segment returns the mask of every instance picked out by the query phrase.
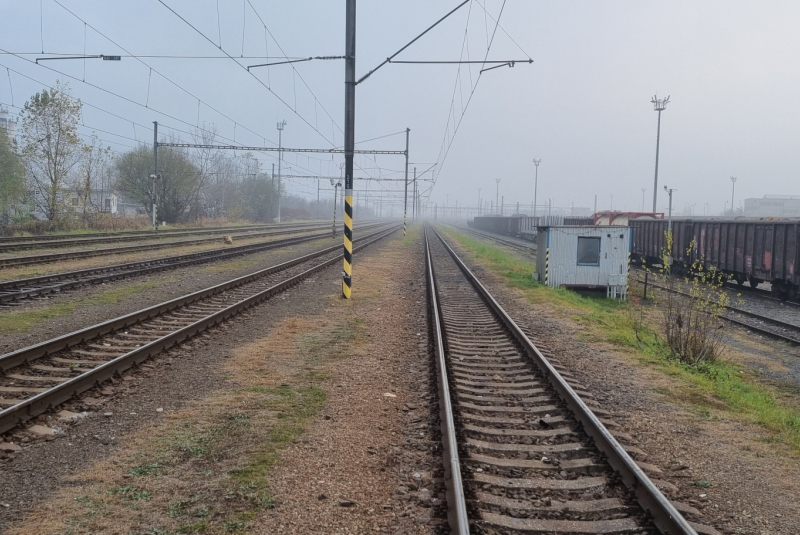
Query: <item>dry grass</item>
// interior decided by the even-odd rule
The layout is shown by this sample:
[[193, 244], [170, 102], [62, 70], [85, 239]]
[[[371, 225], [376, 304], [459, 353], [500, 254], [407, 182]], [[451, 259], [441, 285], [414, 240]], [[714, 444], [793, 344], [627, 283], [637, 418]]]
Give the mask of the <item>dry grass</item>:
[[231, 379], [231, 387], [193, 403], [180, 412], [166, 415], [162, 425], [142, 429], [124, 439], [126, 446], [110, 460], [100, 462], [84, 472], [69, 478], [71, 484], [56, 497], [35, 510], [23, 524], [9, 531], [13, 535], [55, 533], [112, 533], [127, 534], [228, 533], [246, 530], [249, 523], [265, 510], [273, 507], [267, 476], [272, 466], [280, 460], [280, 451], [302, 433], [308, 419], [324, 405], [326, 394], [322, 386], [328, 379], [327, 366], [344, 358], [353, 342], [350, 332], [360, 328], [352, 323], [342, 326], [326, 319], [308, 320], [291, 317], [276, 327], [270, 335], [237, 350], [224, 371]]
[[[220, 240], [203, 244], [184, 246], [177, 245], [170, 248], [147, 250], [129, 253], [90, 257], [83, 259], [76, 259], [43, 265], [37, 265], [12, 268], [0, 268], [0, 281], [13, 280], [21, 278], [33, 277], [115, 264], [133, 262], [221, 249], [227, 249], [233, 246], [226, 246], [220, 237]], [[267, 243], [277, 240], [286, 238], [286, 235], [237, 240], [233, 247], [261, 243]], [[306, 243], [316, 244], [320, 242], [327, 243], [331, 240], [322, 239]], [[33, 254], [29, 250], [26, 254]]]

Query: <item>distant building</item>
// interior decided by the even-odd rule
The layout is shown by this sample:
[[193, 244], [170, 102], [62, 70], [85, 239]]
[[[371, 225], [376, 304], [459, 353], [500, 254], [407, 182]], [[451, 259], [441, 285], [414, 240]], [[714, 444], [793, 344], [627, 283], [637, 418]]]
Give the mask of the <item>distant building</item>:
[[0, 129], [3, 129], [7, 134], [10, 139], [14, 139], [16, 134], [17, 121], [11, 117], [7, 108], [3, 106], [0, 106]]
[[764, 198], [753, 198], [745, 199], [744, 204], [744, 211], [743, 215], [746, 217], [800, 217], [800, 196], [786, 195], [764, 195]]

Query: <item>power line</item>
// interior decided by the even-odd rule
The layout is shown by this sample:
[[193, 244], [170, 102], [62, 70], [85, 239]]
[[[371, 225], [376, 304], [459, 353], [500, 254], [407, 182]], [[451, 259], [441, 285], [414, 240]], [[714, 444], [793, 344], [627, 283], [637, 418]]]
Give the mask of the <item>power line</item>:
[[[217, 47], [240, 67], [257, 81], [298, 117], [331, 145], [336, 144], [328, 138], [294, 109], [282, 98], [267, 85], [237, 61], [230, 54], [220, 47]], [[156, 0], [182, 21], [211, 44], [217, 46], [211, 39], [186, 19], [169, 6], [162, 0]]]
[[[169, 82], [199, 102], [201, 102], [211, 109], [218, 113], [232, 122], [236, 125], [240, 123], [229, 116], [201, 99], [176, 82], [171, 79], [139, 58], [134, 57], [138, 61]], [[73, 16], [85, 24], [94, 31], [133, 57], [130, 52], [124, 47], [90, 24], [65, 6], [58, 0], [52, 0], [57, 4]], [[266, 139], [266, 137], [259, 134], [243, 125], [239, 125], [256, 136]]]

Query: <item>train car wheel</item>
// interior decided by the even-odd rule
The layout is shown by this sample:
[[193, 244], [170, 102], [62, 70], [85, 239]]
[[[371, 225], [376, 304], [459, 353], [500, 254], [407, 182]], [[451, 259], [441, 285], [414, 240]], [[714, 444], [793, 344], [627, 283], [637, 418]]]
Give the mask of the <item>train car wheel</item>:
[[755, 289], [756, 287], [757, 289], [760, 282], [760, 281], [752, 277], [750, 277], [749, 280], [750, 286]]

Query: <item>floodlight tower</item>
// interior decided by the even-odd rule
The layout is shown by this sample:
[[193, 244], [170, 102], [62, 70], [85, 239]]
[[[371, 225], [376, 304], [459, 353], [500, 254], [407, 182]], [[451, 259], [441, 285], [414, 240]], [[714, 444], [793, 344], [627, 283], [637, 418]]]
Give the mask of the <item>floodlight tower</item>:
[[[499, 184], [501, 181], [500, 177], [494, 180], [496, 180], [496, 199], [495, 206], [498, 207], [500, 206], [499, 201]], [[502, 209], [500, 209], [500, 213], [502, 213]]]
[[287, 124], [286, 119], [282, 121], [277, 123], [277, 128], [279, 133], [278, 170], [278, 198], [277, 221], [279, 224], [281, 221], [281, 197], [282, 193], [281, 188], [281, 176], [282, 148], [282, 132], [284, 128]]
[[656, 94], [651, 100], [654, 106], [654, 110], [658, 112], [657, 143], [655, 168], [654, 189], [653, 208], [653, 212], [657, 212], [658, 176], [659, 150], [660, 140], [660, 125], [661, 113], [666, 107], [669, 101], [670, 97], [659, 99]]
[[[538, 169], [541, 159], [538, 160], [534, 159], [533, 162], [535, 165], [536, 170], [535, 173], [534, 201], [533, 214], [534, 222], [536, 222], [537, 199], [538, 185]], [[534, 223], [537, 224], [539, 223]]]

